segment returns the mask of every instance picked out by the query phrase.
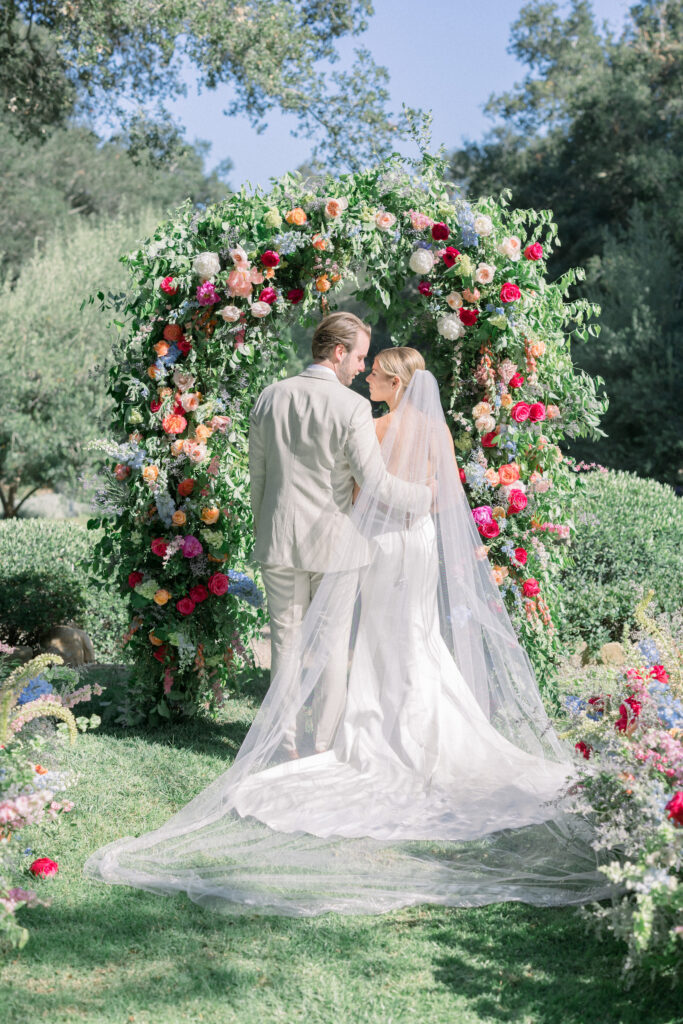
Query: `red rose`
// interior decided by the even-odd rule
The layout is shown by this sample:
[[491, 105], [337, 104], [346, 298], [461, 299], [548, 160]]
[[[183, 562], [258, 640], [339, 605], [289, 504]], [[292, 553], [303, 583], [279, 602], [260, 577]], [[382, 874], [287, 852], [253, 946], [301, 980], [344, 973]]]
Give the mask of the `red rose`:
[[481, 440], [482, 446], [485, 448], [491, 448], [496, 447], [495, 441], [497, 436], [496, 430], [483, 434]]
[[508, 502], [508, 514], [514, 514], [523, 511], [527, 505], [527, 498], [523, 491], [515, 488], [510, 491]]
[[683, 791], [680, 790], [676, 792], [665, 806], [665, 808], [668, 812], [668, 817], [675, 822], [676, 825], [683, 826]]
[[184, 597], [176, 602], [176, 608], [180, 614], [186, 616], [191, 614], [195, 608], [195, 602], [189, 597]]
[[662, 683], [667, 684], [669, 683], [669, 678], [666, 671], [662, 665], [654, 665], [650, 671], [649, 676]]
[[178, 483], [178, 493], [180, 496], [187, 497], [192, 494], [196, 482], [191, 478], [186, 478]]
[[545, 405], [541, 402], [530, 404], [529, 411], [529, 420], [532, 422], [538, 422], [545, 419], [546, 413]]
[[187, 428], [187, 421], [184, 416], [175, 411], [162, 419], [162, 426], [165, 432], [169, 434], [180, 434]]
[[161, 538], [154, 538], [151, 543], [151, 549], [154, 554], [160, 557], [165, 556], [167, 549], [167, 543]]
[[481, 536], [487, 539], [494, 539], [499, 535], [500, 529], [497, 520], [491, 520], [477, 525]]
[[588, 704], [592, 705], [592, 710], [598, 714], [602, 714], [605, 709], [605, 697], [601, 695], [597, 696], [593, 696], [588, 699]]
[[163, 338], [167, 341], [172, 342], [179, 342], [184, 336], [182, 329], [179, 324], [167, 324], [164, 328], [163, 333]]
[[517, 547], [514, 552], [514, 556], [516, 561], [521, 565], [526, 564], [528, 556], [526, 549], [521, 547]]
[[222, 596], [228, 591], [229, 585], [229, 577], [223, 573], [216, 572], [208, 579], [207, 584], [208, 589], [214, 596]]
[[524, 377], [517, 371], [511, 378], [508, 386], [513, 389], [520, 387], [524, 382]]
[[459, 472], [460, 479], [463, 484], [466, 482], [466, 474], [464, 469], [460, 467]]
[[458, 250], [452, 246], [448, 246], [442, 254], [442, 258], [445, 264], [448, 268], [452, 267], [455, 263], [457, 256], [460, 255], [459, 250]]
[[520, 423], [526, 421], [529, 417], [530, 407], [527, 403], [520, 401], [513, 406], [510, 412], [511, 417], [515, 422]]
[[143, 573], [138, 571], [134, 571], [129, 574], [128, 579], [128, 584], [130, 588], [134, 588], [144, 579]]
[[204, 601], [209, 598], [209, 592], [203, 584], [198, 584], [190, 589], [189, 594], [189, 598], [196, 604], [202, 603]]
[[178, 348], [183, 355], [187, 355], [190, 351], [192, 347], [191, 343], [184, 338], [176, 343]]
[[[629, 725], [635, 723], [635, 719], [640, 715], [642, 705], [634, 696], [628, 696], [619, 708], [619, 717], [615, 723], [615, 728], [621, 732], [626, 732]], [[631, 712], [629, 716], [629, 708]]]
[[448, 226], [442, 222], [435, 222], [431, 229], [432, 238], [437, 241], [447, 240], [450, 234]]
[[265, 287], [259, 295], [259, 301], [267, 302], [269, 305], [272, 304], [276, 301], [277, 295], [276, 290], [271, 287]]
[[176, 294], [177, 290], [177, 286], [174, 281], [173, 277], [170, 275], [165, 277], [161, 283], [160, 287], [163, 292], [171, 296]]
[[167, 647], [164, 643], [154, 648], [152, 653], [154, 658], [159, 662], [163, 662], [166, 656], [167, 651]]
[[418, 291], [423, 295], [428, 296], [432, 296], [432, 287], [429, 281], [420, 281], [418, 285]]
[[575, 744], [575, 749], [583, 755], [583, 756], [587, 761], [590, 757], [590, 753], [592, 748], [583, 741], [580, 741]]
[[527, 260], [535, 261], [540, 260], [543, 256], [543, 249], [541, 244], [537, 242], [526, 247], [524, 251], [524, 254]]
[[470, 326], [475, 325], [479, 315], [479, 309], [473, 309], [460, 307], [458, 311], [459, 317], [462, 323], [466, 326]]
[[30, 871], [35, 877], [45, 878], [56, 875], [59, 869], [57, 862], [47, 857], [36, 859], [30, 866]]
[[505, 282], [500, 289], [500, 298], [502, 302], [507, 303], [521, 299], [521, 292], [517, 285], [510, 282]]
[[266, 267], [276, 267], [280, 261], [280, 257], [278, 253], [269, 249], [261, 255], [261, 264]]
[[158, 398], [154, 398], [150, 403], [150, 410], [154, 413], [158, 412], [162, 405], [162, 400]]
[[289, 289], [286, 296], [289, 302], [295, 305], [302, 301], [304, 297], [304, 290], [300, 288]]
[[540, 586], [538, 582], [535, 578], [530, 578], [525, 580], [522, 586], [522, 589], [525, 597], [532, 597], [538, 595], [540, 592]]

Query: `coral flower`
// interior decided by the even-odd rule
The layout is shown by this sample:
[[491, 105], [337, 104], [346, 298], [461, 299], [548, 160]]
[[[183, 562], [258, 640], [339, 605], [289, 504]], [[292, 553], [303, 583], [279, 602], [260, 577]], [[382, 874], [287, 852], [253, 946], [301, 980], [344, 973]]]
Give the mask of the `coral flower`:
[[157, 590], [153, 596], [153, 600], [157, 605], [162, 606], [166, 604], [170, 600], [172, 595], [168, 590], [162, 588]]
[[160, 358], [168, 354], [169, 348], [169, 344], [164, 341], [160, 341], [153, 346], [156, 353]]
[[315, 234], [312, 238], [311, 243], [314, 248], [319, 251], [324, 251], [328, 246], [327, 240], [320, 234]]
[[285, 215], [285, 219], [288, 224], [299, 226], [304, 225], [307, 221], [307, 217], [305, 212], [300, 206], [292, 209]]
[[220, 514], [220, 509], [213, 507], [204, 507], [201, 512], [201, 520], [208, 525], [212, 525], [218, 521]]
[[317, 278], [315, 283], [317, 291], [323, 293], [328, 291], [331, 287], [331, 285], [326, 274], [323, 274]]
[[184, 478], [178, 485], [178, 494], [184, 497], [191, 495], [195, 485], [195, 481], [191, 478]]
[[184, 416], [176, 413], [171, 413], [162, 419], [162, 427], [167, 434], [181, 434], [187, 427], [187, 421]]

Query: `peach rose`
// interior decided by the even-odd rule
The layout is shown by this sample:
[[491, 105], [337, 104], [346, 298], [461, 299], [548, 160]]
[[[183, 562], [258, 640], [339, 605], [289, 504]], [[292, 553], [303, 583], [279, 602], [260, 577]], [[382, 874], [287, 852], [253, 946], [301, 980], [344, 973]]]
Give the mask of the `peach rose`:
[[154, 365], [150, 365], [147, 370], [147, 375], [152, 379], [156, 379], [157, 375], [157, 367]]
[[548, 405], [546, 408], [546, 415], [548, 419], [552, 419], [559, 418], [561, 414], [559, 407], [555, 405]]
[[492, 412], [492, 408], [488, 402], [482, 401], [475, 406], [472, 410], [472, 414], [474, 418], [490, 415]]
[[220, 514], [220, 509], [213, 507], [204, 507], [201, 512], [200, 517], [203, 522], [208, 525], [212, 525], [218, 521]]
[[504, 519], [506, 517], [506, 513], [505, 509], [501, 506], [495, 506], [492, 510], [492, 518], [496, 520], [500, 519]]
[[160, 471], [156, 465], [148, 465], [142, 469], [142, 476], [146, 483], [153, 484], [157, 479]]
[[240, 310], [236, 305], [227, 305], [218, 311], [219, 315], [227, 322], [233, 323], [239, 320], [241, 315]]
[[168, 387], [163, 387], [158, 392], [158, 397], [162, 399], [162, 400], [172, 395], [172, 389]]
[[230, 257], [237, 268], [238, 267], [249, 267], [249, 261], [246, 253], [242, 246], [237, 245], [234, 249], [230, 250]]
[[342, 200], [335, 198], [330, 198], [325, 205], [325, 215], [330, 218], [333, 219], [339, 216], [348, 205], [348, 200]]
[[530, 346], [530, 353], [534, 358], [538, 358], [544, 355], [546, 350], [545, 342], [541, 341], [535, 343]]
[[190, 459], [193, 463], [199, 463], [205, 460], [207, 456], [207, 452], [206, 445], [189, 439], [188, 439], [183, 442], [183, 451]]
[[498, 486], [499, 482], [499, 474], [496, 469], [491, 467], [485, 471], [485, 478], [489, 484], [493, 487]]
[[385, 211], [379, 211], [375, 216], [375, 224], [379, 229], [387, 231], [391, 229], [396, 222], [396, 217], [392, 213]]
[[156, 591], [153, 597], [154, 602], [158, 605], [162, 606], [166, 604], [172, 597], [171, 593], [167, 590], [162, 588]]
[[446, 296], [445, 300], [451, 309], [456, 310], [462, 307], [463, 303], [463, 295], [456, 291], [452, 291]]
[[195, 439], [198, 441], [203, 442], [209, 439], [213, 435], [213, 430], [207, 425], [202, 423], [197, 425], [195, 429]]
[[475, 273], [475, 280], [479, 283], [484, 284], [488, 284], [492, 282], [495, 274], [495, 267], [486, 263], [482, 263], [477, 266]]
[[323, 274], [316, 279], [316, 290], [322, 293], [327, 292], [331, 288], [331, 284], [326, 274]]
[[505, 394], [501, 396], [501, 404], [502, 408], [506, 409], [510, 409], [512, 406], [514, 401], [512, 397], [509, 393], [505, 393]]
[[174, 458], [180, 456], [183, 452], [184, 441], [180, 439], [175, 439], [172, 443], [170, 447], [171, 454]]
[[494, 581], [499, 587], [508, 575], [508, 568], [503, 566], [492, 566], [492, 572]]
[[252, 283], [250, 271], [249, 267], [238, 267], [229, 274], [227, 283], [228, 287], [228, 292], [231, 297], [239, 296], [240, 297], [249, 297], [252, 290]]
[[475, 288], [471, 290], [467, 288], [463, 290], [463, 297], [466, 301], [470, 303], [474, 303], [478, 302], [481, 296], [479, 289]]
[[475, 426], [478, 432], [482, 434], [488, 433], [494, 430], [496, 426], [496, 421], [492, 416], [488, 415], [479, 416], [475, 421]]
[[500, 466], [498, 471], [501, 485], [508, 486], [519, 480], [520, 474], [519, 464], [513, 463]]
[[174, 372], [173, 377], [174, 382], [181, 391], [188, 391], [193, 385], [195, 380], [194, 376], [190, 373], [177, 368]]
[[181, 510], [176, 510], [172, 515], [172, 521], [173, 525], [177, 526], [181, 526], [185, 525], [187, 518], [186, 514]]
[[212, 430], [217, 430], [222, 433], [225, 433], [231, 421], [230, 416], [220, 415], [216, 415], [208, 422]]
[[184, 392], [180, 398], [180, 404], [186, 412], [195, 412], [199, 405], [199, 394], [196, 392]]
[[285, 215], [285, 219], [288, 224], [299, 226], [304, 225], [307, 221], [307, 217], [305, 212], [300, 206], [292, 209]]
[[169, 346], [168, 343], [164, 341], [160, 341], [153, 346], [156, 353], [159, 357], [166, 356], [169, 350]]
[[324, 251], [328, 247], [328, 243], [326, 239], [320, 234], [315, 234], [312, 238], [311, 242], [314, 248], [319, 251]]

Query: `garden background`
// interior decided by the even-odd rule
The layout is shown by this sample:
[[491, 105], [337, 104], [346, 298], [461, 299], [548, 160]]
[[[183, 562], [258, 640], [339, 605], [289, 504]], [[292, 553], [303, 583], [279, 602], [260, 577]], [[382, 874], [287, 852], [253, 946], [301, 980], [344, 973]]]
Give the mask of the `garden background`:
[[[80, 689], [83, 734], [72, 749], [46, 724], [27, 730], [25, 753], [43, 765], [64, 807], [9, 832], [14, 887], [25, 885], [33, 858], [47, 854], [61, 864], [58, 876], [31, 887], [52, 904], [28, 909], [17, 899], [9, 915], [31, 929], [31, 939], [1, 969], [11, 1018], [168, 1021], [277, 1019], [585, 1021], [634, 1019], [679, 1020], [669, 988], [681, 941], [651, 934], [639, 951], [631, 912], [600, 941], [576, 912], [502, 906], [467, 912], [418, 908], [373, 921], [216, 921], [185, 902], [89, 885], [79, 875], [88, 852], [116, 836], [150, 829], [202, 788], [233, 756], [267, 684], [265, 671], [246, 665], [218, 716], [151, 730], [133, 722], [127, 697], [130, 651], [120, 643], [131, 622], [123, 594], [97, 584], [90, 570], [98, 531], [86, 529], [89, 501], [103, 466], [88, 442], [109, 435], [112, 409], [105, 386], [115, 332], [111, 313], [86, 300], [100, 291], [110, 306], [127, 286], [127, 270], [118, 260], [188, 197], [199, 213], [243, 184], [227, 158], [211, 171], [209, 146], [189, 141], [177, 117], [193, 117], [202, 131], [213, 92], [184, 109], [177, 88], [187, 81], [231, 92], [222, 136], [246, 120], [257, 129], [269, 117], [295, 123], [303, 177], [361, 169], [397, 150], [409, 154], [408, 111], [390, 111], [394, 98], [416, 105], [409, 80], [438, 55], [450, 98], [448, 118], [435, 114], [433, 142], [445, 145], [450, 181], [471, 199], [512, 191], [511, 207], [552, 209], [562, 245], [549, 257], [549, 281], [580, 265], [587, 275], [572, 286], [571, 298], [601, 305], [600, 336], [572, 339], [574, 363], [604, 381], [603, 438], [566, 438], [561, 447], [578, 468], [566, 518], [573, 529], [562, 558], [556, 703], [610, 689], [626, 698], [623, 665], [644, 673], [664, 659], [674, 686], [682, 584], [680, 499], [683, 443], [678, 396], [683, 283], [681, 2], [622, 4], [613, 30], [600, 24], [590, 3], [527, 3], [508, 29], [514, 86], [488, 100], [493, 128], [471, 143], [460, 138], [470, 102], [468, 79], [457, 74], [457, 59], [428, 37], [409, 68], [393, 78], [363, 49], [351, 67], [344, 46], [375, 39], [369, 3], [343, 0], [320, 12], [310, 4], [182, 3], [160, 15], [154, 5], [9, 3], [0, 14], [2, 305], [0, 368], [6, 385], [0, 422], [0, 641], [38, 650], [56, 625], [72, 620], [92, 639], [94, 660], [74, 677], [63, 671], [48, 683], [63, 705]], [[310, 332], [295, 327], [284, 337], [290, 374], [304, 364]], [[658, 924], [669, 934], [681, 902], [667, 881]], [[626, 947], [640, 971], [635, 989], [618, 979]], [[647, 777], [634, 816], [662, 800]], [[637, 619], [636, 606], [651, 589], [656, 625]], [[388, 324], [381, 319], [373, 331], [373, 351], [390, 342]], [[458, 3], [439, 12], [458, 39]], [[568, 720], [566, 733], [582, 743], [589, 724]], [[660, 856], [655, 822], [640, 845]], [[364, 314], [364, 306], [342, 292], [336, 303]], [[270, 148], [262, 143], [258, 166], [269, 166]], [[629, 752], [611, 751], [628, 774]], [[662, 809], [665, 846], [674, 828]], [[642, 654], [647, 641], [658, 644], [657, 658]], [[649, 980], [657, 952], [661, 980]], [[665, 870], [680, 878], [680, 860]]]

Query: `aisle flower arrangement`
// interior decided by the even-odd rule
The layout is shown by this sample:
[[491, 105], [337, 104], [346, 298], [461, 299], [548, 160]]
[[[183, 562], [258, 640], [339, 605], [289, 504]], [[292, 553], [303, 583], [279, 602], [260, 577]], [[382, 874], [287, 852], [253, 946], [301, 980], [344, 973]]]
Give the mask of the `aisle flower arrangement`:
[[574, 371], [569, 352], [569, 333], [597, 334], [589, 320], [597, 310], [585, 301], [567, 302], [568, 289], [581, 275], [573, 271], [552, 284], [545, 279], [545, 263], [557, 236], [549, 211], [508, 210], [506, 196], [467, 203], [445, 182], [445, 164], [425, 154], [415, 166], [396, 157], [366, 172], [310, 182], [292, 174], [273, 182], [269, 191], [244, 189], [204, 212], [185, 207], [127, 260], [135, 281], [131, 295], [102, 301], [114, 307], [125, 332], [115, 350], [108, 388], [115, 401], [114, 440], [101, 443], [110, 469], [91, 528], [105, 528], [96, 566], [105, 585], [114, 577], [130, 600], [131, 622], [126, 638], [135, 660], [133, 691], [139, 705], [152, 719], [217, 706], [243, 658], [248, 639], [262, 626], [262, 612], [237, 598], [229, 573], [245, 568], [252, 547], [247, 468], [248, 413], [260, 388], [285, 370], [287, 328], [294, 323], [313, 325], [336, 301], [343, 284], [356, 281], [356, 297], [367, 305], [371, 322], [383, 315], [395, 342], [420, 347], [441, 385], [443, 402], [462, 466], [462, 477], [482, 538], [482, 549], [543, 681], [558, 650], [552, 625], [559, 601], [556, 579], [572, 526], [563, 519], [564, 497], [574, 482], [557, 443], [565, 436], [597, 431], [601, 405], [592, 380]]
[[[54, 672], [54, 687], [49, 678], [61, 658], [51, 655], [42, 655], [8, 672], [6, 679], [0, 679], [0, 947], [22, 947], [28, 939], [28, 930], [18, 920], [17, 913], [23, 909], [45, 903], [42, 893], [17, 883], [24, 880], [22, 868], [28, 869], [33, 879], [46, 879], [57, 873], [58, 865], [48, 857], [33, 858], [31, 848], [22, 848], [21, 838], [25, 829], [55, 821], [75, 807], [65, 795], [74, 782], [72, 777], [55, 766], [55, 733], [49, 737], [34, 728], [26, 730], [27, 724], [47, 718], [62, 724], [70, 743], [75, 742], [78, 731], [97, 727], [99, 720], [95, 715], [76, 718], [71, 709], [77, 704], [103, 691], [98, 685], [77, 686], [78, 678], [74, 671], [65, 668]], [[1, 644], [0, 653], [10, 660], [14, 649]]]
[[594, 907], [590, 912], [594, 919], [627, 943], [626, 973], [638, 968], [675, 977], [683, 954], [683, 658], [671, 631], [658, 625], [646, 612], [650, 594], [635, 612], [642, 629], [638, 643], [625, 643], [626, 663], [618, 669], [587, 669], [577, 693], [576, 678], [564, 704], [572, 717], [567, 731], [582, 766], [581, 783], [573, 801], [577, 811], [589, 815], [597, 829], [596, 849], [607, 853], [603, 872], [620, 887], [621, 895], [610, 905]]

